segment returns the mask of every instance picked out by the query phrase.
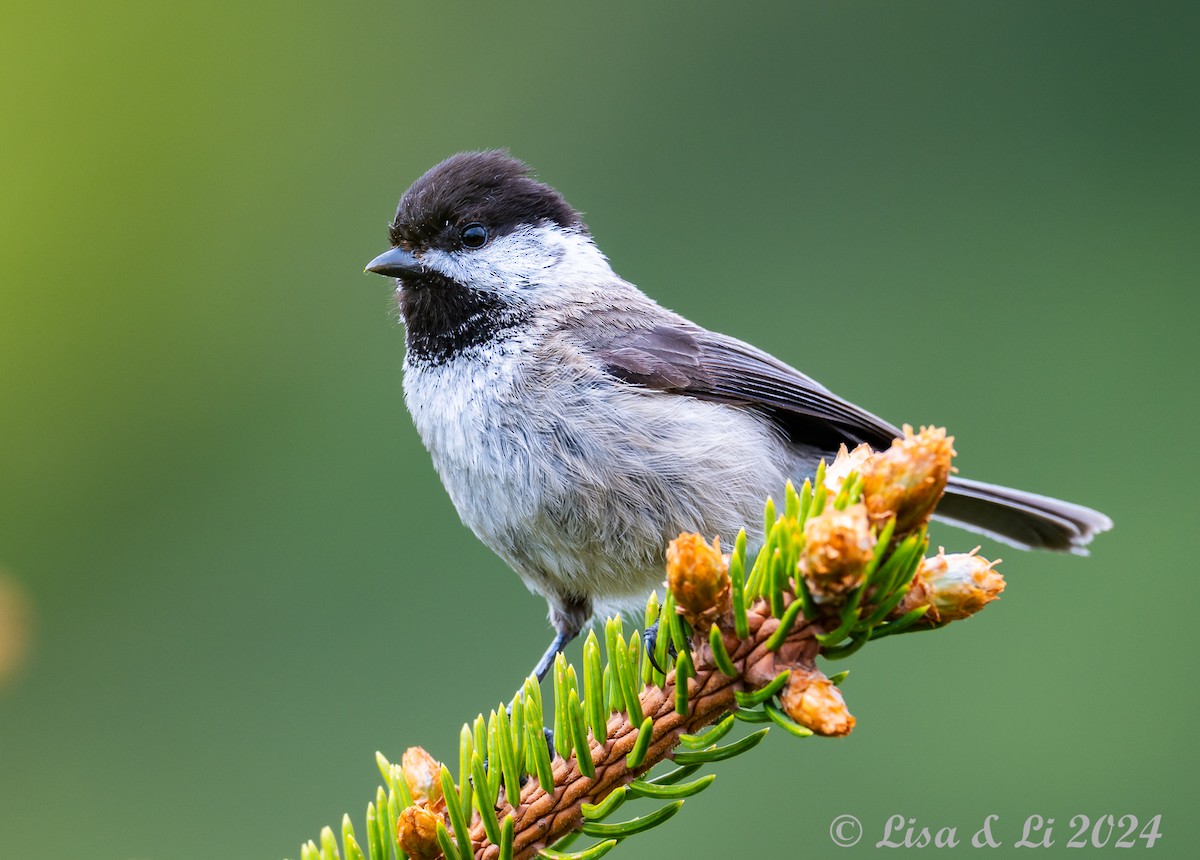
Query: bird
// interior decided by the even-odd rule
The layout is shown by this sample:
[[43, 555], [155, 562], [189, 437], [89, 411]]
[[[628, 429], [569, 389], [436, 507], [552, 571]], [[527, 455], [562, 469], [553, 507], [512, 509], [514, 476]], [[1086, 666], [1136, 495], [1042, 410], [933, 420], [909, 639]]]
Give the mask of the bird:
[[[403, 391], [413, 422], [463, 523], [514, 570], [530, 590], [546, 599], [554, 638], [533, 669], [540, 683], [560, 651], [596, 616], [635, 609], [663, 578], [666, 545], [682, 531], [732, 538], [744, 525], [752, 534], [767, 496], [779, 496], [789, 480], [799, 484], [844, 444], [886, 448], [901, 430], [840, 396], [785, 362], [737, 338], [711, 331], [662, 306], [615, 273], [577, 209], [506, 150], [457, 153], [428, 170], [403, 193], [388, 229], [389, 249], [368, 263], [365, 271], [395, 279], [397, 305], [404, 327]], [[934, 516], [1019, 547], [1082, 554], [1093, 536], [1112, 527], [1110, 518], [1090, 507], [952, 475]]]

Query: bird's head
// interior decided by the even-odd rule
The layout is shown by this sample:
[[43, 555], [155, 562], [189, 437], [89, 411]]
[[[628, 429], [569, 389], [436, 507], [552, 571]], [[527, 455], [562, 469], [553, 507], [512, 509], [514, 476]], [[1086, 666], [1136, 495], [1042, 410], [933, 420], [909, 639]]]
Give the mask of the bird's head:
[[404, 310], [404, 294], [420, 292], [455, 294], [465, 290], [508, 305], [546, 302], [550, 293], [571, 289], [573, 285], [612, 277], [606, 261], [593, 243], [582, 217], [555, 189], [531, 177], [529, 167], [501, 151], [461, 153], [445, 160], [420, 177], [403, 195], [388, 231], [392, 247], [366, 265], [367, 271], [397, 279]]

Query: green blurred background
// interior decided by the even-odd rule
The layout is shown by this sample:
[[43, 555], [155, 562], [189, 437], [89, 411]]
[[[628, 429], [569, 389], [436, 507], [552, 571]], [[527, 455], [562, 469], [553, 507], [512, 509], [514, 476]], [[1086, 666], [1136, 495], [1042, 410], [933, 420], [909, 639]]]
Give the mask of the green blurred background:
[[[826, 831], [834, 814], [856, 813], [869, 831], [854, 853], [869, 853], [893, 812], [969, 834], [992, 812], [1007, 847], [1029, 813], [1056, 818], [1056, 850], [1065, 846], [1072, 814], [1164, 815], [1156, 856], [1197, 856], [1195, 573], [1196, 288], [1200, 287], [1200, 6], [1194, 3], [604, 3], [219, 3], [10, 4], [0, 14], [0, 856], [8, 858], [296, 857], [299, 843], [374, 797], [376, 748], [395, 758], [411, 743], [452, 758], [459, 724], [509, 694], [548, 640], [543, 604], [459, 524], [404, 410], [400, 390], [403, 343], [385, 280], [361, 274], [404, 187], [433, 163], [464, 148], [509, 147], [582, 209], [618, 272], [692, 319], [753, 341], [894, 421], [944, 424], [957, 436], [962, 472], [1095, 505], [1118, 523], [1085, 560], [1000, 549], [1010, 589], [984, 616], [934, 635], [901, 637], [855, 655], [845, 690], [859, 726], [845, 741], [769, 737], [765, 748], [719, 767], [720, 780], [671, 824], [620, 847], [621, 857], [835, 854]], [[975, 538], [944, 528], [933, 539], [963, 551]]]

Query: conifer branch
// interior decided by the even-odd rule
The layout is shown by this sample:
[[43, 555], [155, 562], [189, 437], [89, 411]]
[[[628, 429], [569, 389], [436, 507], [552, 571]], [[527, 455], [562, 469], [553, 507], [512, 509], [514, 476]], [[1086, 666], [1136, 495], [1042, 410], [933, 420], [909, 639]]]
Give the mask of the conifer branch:
[[[992, 563], [972, 553], [926, 557], [926, 525], [951, 473], [952, 439], [942, 430], [924, 427], [919, 435], [905, 427], [905, 437], [881, 454], [864, 445], [840, 456], [798, 492], [789, 485], [782, 514], [767, 500], [762, 547], [748, 565], [746, 532], [740, 533], [729, 556], [697, 535], [680, 535], [668, 549], [666, 600], [650, 596], [645, 624], [659, 623], [652, 660], [636, 630], [627, 640], [620, 618], [609, 619], [604, 630], [605, 660], [594, 630], [585, 643], [582, 677], [560, 654], [553, 670], [553, 724], [557, 752], [552, 759], [544, 739], [542, 696], [533, 677], [511, 703], [462, 726], [457, 778], [420, 748], [410, 748], [398, 765], [376, 755], [388, 789], [380, 788], [367, 808], [368, 852], [363, 854], [348, 816], [343, 819], [341, 853], [330, 827], [300, 849], [302, 860], [445, 856], [448, 860], [523, 860], [534, 857], [594, 860], [621, 842], [676, 815], [686, 798], [710, 787], [714, 775], [682, 783], [702, 766], [748, 752], [775, 726], [799, 737], [845, 735], [855, 726], [838, 686], [848, 673], [825, 676], [816, 660], [846, 658], [872, 640], [899, 633], [931, 629], [973, 614], [999, 595], [1005, 584]], [[632, 796], [668, 801], [655, 811], [617, 823], [604, 821]], [[726, 737], [738, 720], [765, 726], [731, 742]], [[565, 849], [580, 835], [598, 840], [592, 846], [569, 854]], [[677, 768], [652, 777], [650, 770], [670, 759]]]
[[[662, 687], [644, 687], [638, 700], [649, 723], [651, 739], [639, 766], [631, 766], [627, 760], [643, 730], [624, 712], [616, 712], [608, 719], [604, 743], [588, 738], [594, 775], [591, 779], [582, 773], [575, 755], [569, 761], [557, 756], [554, 762], [554, 791], [548, 792], [532, 779], [525, 785], [516, 811], [505, 801], [497, 810], [497, 816], [514, 815], [513, 860], [530, 857], [585, 824], [584, 804], [598, 805], [616, 791], [622, 789], [680, 749], [683, 737], [736, 712], [735, 691], [759, 689], [787, 668], [814, 672], [818, 645], [812, 634], [820, 628], [807, 622], [796, 626], [778, 651], [767, 651], [765, 644], [779, 626], [779, 620], [771, 616], [766, 601], [759, 599], [747, 613], [750, 635], [743, 640], [728, 636], [726, 647], [737, 676], [729, 677], [716, 667], [707, 640], [693, 649], [696, 677], [688, 677], [687, 713], [682, 715], [676, 711], [676, 671], [669, 672]], [[496, 860], [500, 857], [499, 846], [486, 843], [482, 824], [472, 831], [473, 844], [481, 846], [473, 853], [478, 860]], [[704, 756], [713, 760], [710, 743]]]

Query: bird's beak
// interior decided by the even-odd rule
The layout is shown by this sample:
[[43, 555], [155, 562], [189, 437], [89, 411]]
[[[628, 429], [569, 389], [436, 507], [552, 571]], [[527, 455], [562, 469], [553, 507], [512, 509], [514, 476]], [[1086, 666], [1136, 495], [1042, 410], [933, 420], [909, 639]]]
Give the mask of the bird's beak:
[[426, 269], [420, 261], [411, 253], [399, 247], [395, 247], [376, 257], [365, 267], [365, 271], [388, 277], [400, 278], [420, 273]]

